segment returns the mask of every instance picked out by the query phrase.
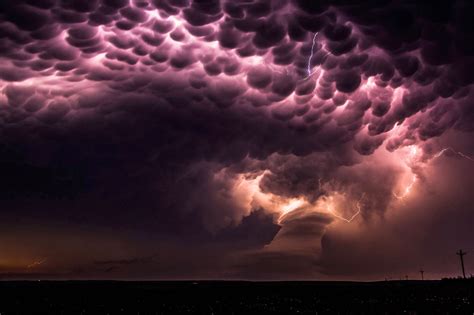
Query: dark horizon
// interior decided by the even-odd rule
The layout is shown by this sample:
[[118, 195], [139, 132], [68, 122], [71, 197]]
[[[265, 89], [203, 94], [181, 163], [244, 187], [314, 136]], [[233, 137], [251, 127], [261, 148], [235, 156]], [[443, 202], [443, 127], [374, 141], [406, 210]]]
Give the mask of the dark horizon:
[[46, 313], [48, 314], [71, 313], [94, 314], [116, 313], [135, 314], [141, 313], [170, 314], [286, 314], [294, 313], [311, 314], [317, 313], [330, 314], [399, 314], [403, 313], [416, 314], [471, 314], [474, 308], [471, 302], [473, 297], [474, 281], [407, 281], [370, 283], [306, 282], [214, 282], [194, 283], [172, 282], [168, 283], [132, 282], [42, 282], [10, 283], [0, 282], [0, 294], [3, 298], [0, 307], [2, 314]]

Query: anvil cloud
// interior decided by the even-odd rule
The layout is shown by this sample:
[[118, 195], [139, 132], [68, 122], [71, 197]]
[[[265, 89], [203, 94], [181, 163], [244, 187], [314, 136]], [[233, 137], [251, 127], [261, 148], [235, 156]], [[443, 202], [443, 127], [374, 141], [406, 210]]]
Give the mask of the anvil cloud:
[[[0, 182], [0, 218], [6, 234], [0, 240], [6, 249], [6, 258], [0, 258], [0, 273], [12, 276], [137, 278], [230, 278], [281, 279], [330, 277], [366, 279], [416, 271], [423, 264], [434, 274], [453, 273], [455, 266], [439, 261], [453, 255], [458, 246], [474, 249], [472, 240], [464, 239], [474, 222], [471, 193], [474, 147], [474, 91], [473, 5], [469, 0], [442, 3], [403, 1], [374, 1], [238, 0], [3, 0], [0, 4], [0, 141], [2, 178]], [[96, 243], [91, 251], [81, 248], [79, 240]]]

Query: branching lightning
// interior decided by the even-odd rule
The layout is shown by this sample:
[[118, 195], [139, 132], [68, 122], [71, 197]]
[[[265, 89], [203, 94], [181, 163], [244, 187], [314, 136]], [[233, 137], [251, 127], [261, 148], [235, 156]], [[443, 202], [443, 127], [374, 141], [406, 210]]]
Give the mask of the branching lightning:
[[354, 214], [347, 218], [337, 213], [334, 209], [333, 205], [328, 205], [327, 208], [328, 212], [335, 217], [339, 219], [348, 223], [351, 223], [361, 212], [361, 206], [360, 204], [363, 198], [364, 198], [364, 193], [361, 198], [357, 201], [356, 206], [357, 210]]
[[466, 159], [471, 161], [474, 162], [474, 159], [459, 151], [454, 150], [452, 147], [448, 147], [443, 149], [435, 155], [434, 154], [433, 159], [440, 158], [438, 157], [442, 156], [445, 152], [450, 151], [459, 156]]
[[[355, 212], [349, 216], [346, 216], [337, 211], [338, 205], [337, 196], [340, 195], [337, 191], [332, 191], [329, 195], [321, 196], [316, 204], [310, 203], [304, 198], [283, 198], [270, 194], [262, 192], [258, 186], [265, 173], [264, 173], [250, 180], [242, 178], [236, 186], [236, 190], [243, 189], [244, 194], [249, 193], [253, 196], [248, 201], [248, 206], [252, 208], [254, 203], [269, 209], [279, 214], [277, 221], [279, 224], [283, 222], [283, 218], [288, 214], [296, 210], [305, 208], [309, 211], [313, 211], [323, 210], [339, 220], [349, 223], [353, 221], [361, 214], [362, 208], [362, 201], [365, 196], [363, 193], [361, 197], [352, 207]], [[421, 158], [421, 149], [415, 145], [407, 147], [408, 151], [402, 158], [406, 164], [407, 172], [411, 172], [411, 179], [399, 192], [393, 191], [392, 194], [396, 199], [401, 201], [405, 199], [412, 193], [420, 175], [414, 172], [414, 167], [424, 162]], [[440, 158], [446, 152], [450, 151], [461, 157], [473, 162], [474, 159], [469, 156], [450, 147], [443, 149], [433, 156], [432, 159]], [[318, 189], [321, 195], [324, 189], [321, 177], [318, 180]], [[343, 204], [347, 204], [348, 198], [342, 193], [344, 199]], [[310, 70], [311, 65], [309, 60], [308, 69]], [[32, 264], [32, 266], [39, 265], [41, 263]], [[244, 183], [248, 185], [243, 186]]]
[[357, 212], [350, 217], [348, 218], [346, 218], [340, 215], [335, 212], [332, 206], [328, 206], [328, 211], [335, 217], [339, 219], [348, 223], [350, 223], [359, 215], [361, 211], [360, 205], [358, 202], [356, 206], [358, 208]]
[[412, 179], [409, 185], [405, 187], [405, 188], [401, 194], [396, 194], [398, 193], [393, 192], [393, 196], [400, 200], [403, 200], [405, 197], [409, 195], [413, 188], [417, 180], [417, 176], [414, 174], [413, 173]]
[[[402, 193], [398, 194], [394, 192], [393, 193], [394, 197], [395, 197], [400, 200], [402, 200], [406, 198], [411, 192], [414, 186], [417, 181], [417, 176], [418, 175], [414, 174], [412, 175], [412, 179], [410, 182], [405, 188]], [[473, 158], [459, 151], [454, 150], [452, 147], [448, 147], [441, 150], [436, 154], [432, 157], [432, 159], [436, 159], [440, 157], [444, 154], [449, 151], [461, 157], [470, 161], [474, 162]], [[407, 163], [414, 163], [415, 159], [417, 158], [418, 152], [418, 148], [414, 146], [410, 150], [410, 151]]]
[[[365, 192], [357, 202], [356, 205], [357, 211], [352, 215], [348, 218], [345, 217], [337, 213], [335, 210], [331, 200], [327, 203], [326, 208], [327, 211], [336, 218], [337, 218], [348, 223], [352, 222], [361, 212], [361, 204], [360, 204], [362, 200], [365, 196]], [[322, 189], [322, 182], [320, 177], [318, 180], [319, 191], [323, 190]], [[331, 197], [325, 197], [325, 199], [332, 199], [332, 195]]]

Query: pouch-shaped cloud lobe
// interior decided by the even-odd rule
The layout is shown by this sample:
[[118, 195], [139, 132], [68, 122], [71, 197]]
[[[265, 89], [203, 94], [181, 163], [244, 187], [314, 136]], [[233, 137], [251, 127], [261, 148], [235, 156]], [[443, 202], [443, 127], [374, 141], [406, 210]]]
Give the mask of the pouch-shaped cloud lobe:
[[[96, 226], [118, 226], [191, 242], [225, 242], [241, 228], [249, 233], [236, 248], [229, 245], [214, 250], [239, 256], [237, 265], [222, 259], [227, 277], [266, 277], [262, 262], [282, 260], [267, 275], [299, 276], [295, 270], [338, 274], [326, 260], [336, 255], [320, 245], [327, 229], [346, 229], [348, 221], [363, 225], [384, 217], [400, 196], [408, 195], [413, 183], [428, 184], [427, 165], [445, 145], [442, 139], [458, 132], [467, 136], [474, 128], [473, 106], [474, 57], [472, 17], [467, 13], [473, 9], [470, 1], [453, 1], [442, 4], [405, 1], [360, 2], [346, 1], [285, 1], [93, 0], [55, 0], [7, 1], [0, 3], [0, 136], [7, 178], [1, 186], [4, 204], [17, 210], [3, 214], [8, 221], [27, 214], [34, 220], [57, 221]], [[273, 231], [273, 237], [259, 235], [259, 228], [246, 228], [246, 222], [261, 222], [261, 230]], [[447, 144], [469, 152], [470, 145], [454, 139]], [[290, 266], [295, 260], [305, 268]], [[298, 246], [304, 238], [308, 246]]]

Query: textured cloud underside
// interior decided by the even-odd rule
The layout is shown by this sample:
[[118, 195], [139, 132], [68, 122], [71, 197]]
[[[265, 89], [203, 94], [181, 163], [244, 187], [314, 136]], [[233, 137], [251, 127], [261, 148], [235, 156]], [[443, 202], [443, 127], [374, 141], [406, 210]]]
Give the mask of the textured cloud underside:
[[354, 140], [354, 149], [363, 154], [370, 154], [385, 141], [390, 151], [404, 143], [420, 141], [440, 135], [449, 128], [471, 130], [470, 86], [474, 81], [474, 48], [469, 40], [473, 23], [466, 14], [466, 5], [458, 3], [445, 12], [433, 5], [383, 4], [372, 6], [341, 4], [329, 6], [311, 1], [126, 1], [3, 1], [1, 7], [0, 56], [1, 60], [0, 85], [4, 93], [0, 113], [3, 128], [24, 123], [52, 124], [73, 118], [76, 113], [94, 108], [94, 115], [106, 115], [123, 110], [140, 111], [132, 103], [147, 104], [151, 107], [166, 107], [166, 111], [216, 111], [227, 109], [241, 120], [259, 120], [286, 128], [293, 138], [291, 146], [284, 141], [271, 151], [283, 150], [298, 154], [305, 154], [335, 144]]

